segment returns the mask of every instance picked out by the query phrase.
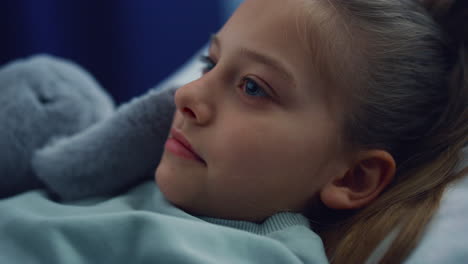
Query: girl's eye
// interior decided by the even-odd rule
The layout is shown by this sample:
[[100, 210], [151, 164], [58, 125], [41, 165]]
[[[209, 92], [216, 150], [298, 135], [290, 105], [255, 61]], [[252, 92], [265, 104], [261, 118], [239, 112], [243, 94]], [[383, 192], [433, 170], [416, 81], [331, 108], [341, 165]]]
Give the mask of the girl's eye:
[[205, 74], [213, 69], [216, 65], [212, 59], [208, 56], [204, 55], [206, 56], [202, 56], [200, 60], [204, 65], [202, 69], [202, 73]]
[[269, 97], [268, 93], [264, 92], [266, 91], [252, 79], [247, 77], [245, 77], [242, 83], [242, 88], [246, 95], [247, 94], [248, 96], [257, 97], [264, 97], [268, 98]]
[[[267, 99], [270, 97], [268, 93], [263, 89], [261, 85], [259, 85], [256, 81], [249, 77], [244, 77], [241, 82], [240, 87], [241, 88], [243, 93], [250, 97], [257, 97], [254, 99]], [[216, 64], [210, 57], [205, 55], [200, 58], [201, 61], [204, 65], [202, 69], [202, 73], [205, 74], [212, 70], [216, 65]]]

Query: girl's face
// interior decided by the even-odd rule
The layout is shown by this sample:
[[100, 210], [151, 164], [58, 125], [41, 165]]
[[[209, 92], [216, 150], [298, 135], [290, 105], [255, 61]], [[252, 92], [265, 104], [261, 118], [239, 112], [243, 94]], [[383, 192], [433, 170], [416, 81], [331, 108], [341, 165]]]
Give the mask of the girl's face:
[[301, 211], [334, 176], [345, 173], [346, 168], [339, 147], [339, 128], [334, 105], [326, 99], [326, 89], [313, 69], [317, 68], [303, 43], [304, 39], [299, 33], [297, 25], [302, 6], [301, 0], [246, 0], [212, 40], [205, 71], [202, 77], [178, 89], [175, 96], [177, 108], [172, 127], [184, 135], [203, 162], [183, 158], [166, 148], [156, 172], [156, 181], [166, 198], [177, 206], [193, 214], [223, 218], [259, 221], [280, 211]]

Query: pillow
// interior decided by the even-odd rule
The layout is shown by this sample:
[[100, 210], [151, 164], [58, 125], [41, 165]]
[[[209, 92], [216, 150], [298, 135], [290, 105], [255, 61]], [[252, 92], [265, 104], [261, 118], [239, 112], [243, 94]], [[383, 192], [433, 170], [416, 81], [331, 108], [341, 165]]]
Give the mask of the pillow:
[[[429, 224], [420, 242], [405, 263], [411, 264], [422, 263], [429, 264], [434, 263], [442, 263], [446, 264], [457, 263], [468, 263], [468, 178], [466, 175], [462, 180], [458, 181], [447, 189], [444, 195], [439, 209]], [[458, 168], [460, 170], [468, 166], [468, 146], [463, 151], [463, 156]]]

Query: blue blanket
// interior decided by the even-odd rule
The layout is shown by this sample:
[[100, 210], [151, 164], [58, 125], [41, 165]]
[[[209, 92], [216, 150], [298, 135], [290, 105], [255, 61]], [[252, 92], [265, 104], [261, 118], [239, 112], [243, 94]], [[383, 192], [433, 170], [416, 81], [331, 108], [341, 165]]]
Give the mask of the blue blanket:
[[118, 197], [110, 198], [94, 198], [67, 204], [55, 203], [45, 192], [38, 190], [26, 193], [0, 201], [0, 263], [130, 263], [312, 263], [327, 263], [320, 238], [308, 228], [307, 219], [297, 214], [287, 213], [280, 213], [268, 219], [262, 224], [216, 219], [203, 219], [192, 216], [168, 203], [153, 182], [147, 182]]

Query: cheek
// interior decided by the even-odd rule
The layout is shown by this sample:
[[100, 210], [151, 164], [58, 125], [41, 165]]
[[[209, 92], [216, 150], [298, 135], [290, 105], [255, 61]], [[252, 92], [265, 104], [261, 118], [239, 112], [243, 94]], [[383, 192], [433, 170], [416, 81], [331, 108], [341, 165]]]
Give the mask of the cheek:
[[262, 160], [268, 160], [271, 155], [270, 136], [263, 132], [261, 128], [257, 126], [251, 126], [247, 125], [241, 126], [231, 126], [219, 131], [219, 140], [214, 140], [214, 146], [213, 153], [218, 153], [214, 162], [216, 167], [221, 167], [230, 171], [257, 171], [264, 166], [259, 166], [264, 163]]
[[[232, 126], [228, 129], [219, 130], [219, 137], [213, 141], [213, 146], [212, 153], [218, 153], [214, 158], [213, 162], [215, 175], [224, 175], [223, 180], [228, 181], [248, 181], [252, 183], [260, 182], [264, 185], [279, 183], [294, 179], [294, 175], [313, 174], [316, 164], [320, 163], [320, 156], [315, 146], [309, 147], [305, 141], [299, 137], [292, 135], [290, 130], [279, 127], [258, 125]], [[224, 184], [233, 184], [232, 182], [228, 183]]]
[[[304, 143], [296, 139], [285, 137], [281, 134], [273, 134], [273, 130], [264, 134], [252, 129], [248, 133], [246, 129], [225, 133], [225, 144], [216, 145], [220, 154], [215, 162], [210, 175], [210, 189], [216, 197], [224, 197], [220, 200], [236, 202], [240, 206], [254, 207], [260, 210], [274, 211], [278, 209], [295, 209], [299, 208], [314, 195], [324, 183], [325, 176], [321, 174], [320, 164], [322, 157], [312, 148], [305, 148]], [[276, 132], [282, 132], [278, 128]]]

